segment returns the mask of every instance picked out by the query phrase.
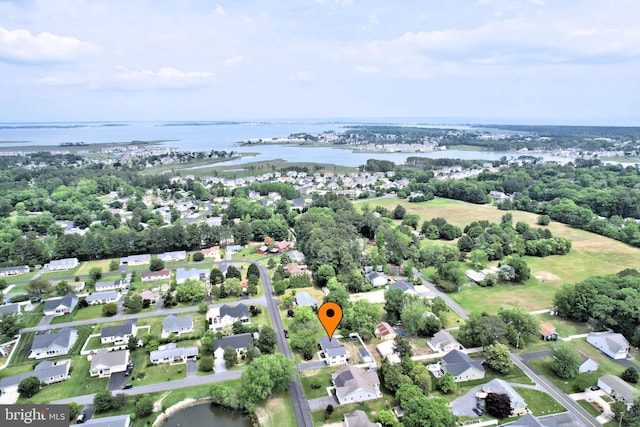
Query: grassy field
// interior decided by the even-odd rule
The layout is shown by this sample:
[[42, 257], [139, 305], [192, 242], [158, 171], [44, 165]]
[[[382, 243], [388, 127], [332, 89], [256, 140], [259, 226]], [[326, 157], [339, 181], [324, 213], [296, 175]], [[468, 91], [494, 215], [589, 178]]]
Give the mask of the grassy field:
[[599, 410], [594, 407], [591, 403], [586, 401], [587, 400], [578, 400], [577, 403], [583, 408], [592, 416], [595, 418], [599, 416], [601, 413]]
[[76, 308], [72, 313], [61, 316], [57, 316], [52, 319], [51, 324], [57, 324], [75, 321], [84, 320], [95, 319], [104, 317], [102, 314], [102, 310], [105, 305], [100, 304], [96, 305], [91, 305], [87, 307], [83, 308]]
[[514, 388], [520, 394], [527, 404], [529, 409], [535, 416], [539, 416], [562, 412], [567, 410], [562, 406], [552, 397], [547, 393], [526, 388]]
[[552, 316], [548, 314], [539, 314], [537, 316], [541, 322], [548, 322], [555, 326], [556, 330], [561, 337], [567, 337], [571, 335], [576, 335], [591, 332], [591, 329], [588, 324], [584, 323], [567, 320], [561, 318], [557, 316]]
[[36, 272], [35, 270], [28, 273], [17, 275], [5, 277], [4, 278], [9, 284], [21, 281], [25, 281], [29, 280], [35, 275], [37, 271]]
[[[611, 274], [627, 268], [640, 268], [640, 249], [602, 236], [552, 221], [547, 228], [555, 235], [569, 239], [572, 243], [571, 252], [565, 256], [535, 257], [524, 257], [532, 271], [532, 277], [522, 285], [501, 285], [485, 288], [474, 286], [463, 287], [459, 292], [451, 295], [457, 302], [470, 311], [480, 311], [495, 312], [503, 305], [521, 306], [531, 310], [551, 307], [556, 290], [566, 283], [575, 283], [593, 275]], [[378, 205], [392, 210], [399, 204], [405, 207], [408, 213], [420, 215], [422, 220], [429, 220], [434, 217], [444, 217], [449, 223], [462, 227], [473, 221], [484, 219], [499, 223], [501, 218], [506, 212], [489, 205], [478, 205], [447, 199], [437, 198], [431, 201], [420, 203], [412, 203], [398, 199], [379, 199], [371, 202], [363, 201], [355, 202], [357, 207], [368, 203], [371, 209]], [[523, 221], [536, 226], [537, 214], [518, 211], [511, 211], [514, 222]]]
[[35, 335], [35, 332], [22, 333], [17, 345], [18, 347], [15, 351], [12, 358], [10, 365], [16, 365], [29, 362], [28, 356], [31, 343]]
[[318, 426], [333, 423], [341, 423], [344, 419], [344, 415], [359, 409], [364, 411], [368, 416], [370, 421], [374, 421], [381, 410], [392, 410], [393, 406], [392, 404], [393, 400], [392, 396], [384, 394], [382, 398], [358, 403], [345, 405], [334, 405], [334, 409], [331, 415], [326, 418], [324, 409], [318, 410], [311, 413], [314, 426]]
[[[331, 376], [337, 369], [324, 368], [322, 369], [317, 369], [300, 372], [300, 378], [305, 397], [308, 399], [312, 399], [320, 397], [324, 397], [328, 395], [326, 389], [326, 388], [331, 386]], [[320, 380], [321, 387], [317, 389], [312, 388], [311, 384], [314, 379]]]
[[74, 269], [63, 270], [59, 271], [53, 271], [45, 273], [43, 273], [40, 277], [47, 279], [58, 279], [64, 277], [73, 277], [77, 275], [77, 269], [78, 271], [81, 267], [82, 269], [82, 263], [81, 265], [77, 267]]
[[37, 326], [43, 317], [43, 313], [42, 315], [44, 304], [39, 304], [34, 311], [30, 312], [25, 312], [21, 315], [22, 327], [26, 328], [33, 327]]
[[256, 410], [256, 414], [259, 420], [259, 425], [262, 427], [296, 427], [297, 423], [290, 395], [287, 391], [271, 398], [262, 405], [257, 406]]
[[107, 274], [109, 271], [109, 266], [110, 262], [114, 259], [119, 262], [119, 258], [115, 258], [111, 259], [106, 259], [93, 261], [89, 261], [81, 263], [80, 267], [76, 271], [75, 275], [88, 275], [91, 268], [97, 267], [102, 269], [103, 274]]

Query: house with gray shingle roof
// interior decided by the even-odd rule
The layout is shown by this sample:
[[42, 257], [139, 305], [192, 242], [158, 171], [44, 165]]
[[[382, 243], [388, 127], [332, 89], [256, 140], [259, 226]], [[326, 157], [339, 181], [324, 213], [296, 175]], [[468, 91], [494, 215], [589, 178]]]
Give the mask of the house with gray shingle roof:
[[28, 265], [22, 265], [24, 266], [20, 266], [6, 267], [0, 268], [0, 277], [4, 277], [9, 276], [23, 274], [27, 273], [30, 271]]
[[448, 352], [455, 349], [460, 350], [464, 348], [453, 336], [449, 331], [441, 330], [436, 333], [427, 344], [435, 351], [440, 352]]
[[527, 404], [520, 394], [515, 391], [506, 381], [499, 379], [493, 379], [482, 386], [482, 391], [476, 393], [476, 399], [479, 406], [484, 409], [486, 395], [490, 393], [501, 394], [505, 394], [510, 398], [511, 416], [523, 415], [527, 410]]
[[120, 279], [115, 280], [105, 281], [100, 281], [95, 283], [95, 290], [98, 292], [108, 291], [113, 290], [124, 289], [127, 285], [125, 281]]
[[210, 270], [206, 268], [205, 269], [189, 268], [191, 269], [178, 268], [176, 271], [176, 283], [181, 284], [189, 280], [193, 280], [208, 281], [210, 274]]
[[121, 415], [99, 418], [92, 418], [84, 423], [85, 426], [96, 427], [129, 427], [131, 420], [130, 415]]
[[119, 293], [115, 291], [106, 291], [104, 292], [96, 292], [86, 297], [86, 301], [91, 305], [98, 304], [105, 304], [119, 301], [120, 297]]
[[230, 347], [234, 348], [238, 355], [247, 350], [248, 345], [249, 345], [253, 342], [253, 338], [251, 333], [244, 333], [230, 336], [226, 336], [214, 341], [213, 348], [213, 353], [216, 358], [221, 360], [223, 358], [224, 350], [225, 348]]
[[34, 358], [39, 359], [49, 357], [59, 356], [68, 354], [78, 338], [77, 330], [70, 328], [65, 328], [58, 332], [52, 332], [42, 333], [35, 336], [32, 343], [29, 358]]
[[19, 314], [21, 313], [20, 308], [20, 304], [16, 303], [12, 303], [4, 305], [0, 305], [0, 315], [1, 315], [5, 312]]
[[241, 303], [232, 307], [226, 304], [219, 307], [213, 307], [208, 310], [206, 314], [207, 322], [209, 326], [209, 329], [218, 330], [222, 329], [225, 325], [231, 325], [237, 321], [246, 324], [250, 323], [249, 313], [248, 308], [243, 304]]
[[380, 427], [382, 424], [371, 422], [365, 412], [361, 410], [356, 410], [352, 412], [344, 415], [344, 423], [346, 427]]
[[595, 332], [587, 334], [587, 341], [592, 345], [613, 359], [626, 359], [630, 348], [630, 344], [622, 334], [609, 331], [603, 332]]
[[34, 370], [24, 373], [7, 377], [0, 379], [0, 395], [8, 392], [17, 391], [18, 386], [22, 380], [31, 377], [35, 377], [39, 379], [41, 383], [50, 384], [67, 380], [69, 377], [71, 362], [70, 358], [65, 360], [51, 361], [43, 361], [37, 364]]
[[78, 300], [77, 296], [73, 293], [69, 293], [62, 297], [58, 297], [47, 299], [44, 303], [43, 310], [43, 314], [46, 316], [52, 315], [53, 316], [61, 316], [65, 314], [71, 313], [75, 308], [77, 304]]
[[129, 350], [111, 351], [101, 349], [91, 356], [90, 372], [90, 376], [109, 377], [112, 373], [124, 372], [129, 362]]
[[330, 341], [327, 336], [323, 336], [320, 340], [320, 346], [324, 355], [325, 362], [330, 366], [343, 365], [347, 363], [349, 356], [344, 346], [339, 344], [338, 340], [334, 336]]
[[161, 337], [166, 338], [170, 336], [180, 336], [186, 333], [190, 333], [194, 331], [193, 317], [189, 315], [181, 317], [178, 317], [174, 315], [168, 315], [163, 321], [163, 327]]
[[485, 370], [484, 369], [479, 361], [474, 361], [468, 356], [460, 350], [454, 349], [447, 353], [443, 358], [440, 365], [442, 374], [449, 373], [453, 376], [456, 382], [470, 381], [484, 378], [485, 374]]
[[101, 329], [101, 343], [103, 344], [112, 343], [116, 345], [120, 345], [127, 344], [131, 336], [135, 336], [137, 333], [136, 322], [135, 320], [131, 320], [121, 325], [111, 326], [107, 326]]
[[166, 363], [186, 363], [187, 360], [195, 360], [198, 353], [198, 347], [194, 346], [184, 347], [179, 347], [174, 343], [170, 343], [159, 347], [158, 350], [150, 351], [150, 359], [153, 364]]
[[390, 289], [398, 289], [402, 290], [405, 294], [417, 295], [414, 285], [408, 282], [401, 280], [395, 282], [390, 285], [389, 286]]
[[181, 251], [167, 252], [160, 254], [156, 256], [164, 262], [173, 262], [177, 261], [186, 260], [186, 251]]
[[301, 292], [296, 293], [296, 302], [297, 306], [307, 306], [311, 307], [316, 306], [318, 302], [316, 298], [312, 298], [309, 294], [309, 293], [305, 291], [301, 291]]
[[56, 271], [72, 269], [76, 268], [79, 264], [79, 260], [76, 258], [67, 258], [65, 259], [57, 260], [53, 260], [49, 263], [43, 267], [51, 271]]
[[615, 399], [626, 403], [629, 408], [638, 396], [638, 394], [634, 387], [619, 377], [610, 374], [606, 374], [599, 378], [597, 384], [603, 391]]
[[347, 365], [332, 374], [332, 382], [335, 387], [337, 400], [341, 404], [347, 404], [376, 399], [382, 397], [380, 390], [380, 382], [376, 371], [365, 371], [364, 369], [351, 365]]

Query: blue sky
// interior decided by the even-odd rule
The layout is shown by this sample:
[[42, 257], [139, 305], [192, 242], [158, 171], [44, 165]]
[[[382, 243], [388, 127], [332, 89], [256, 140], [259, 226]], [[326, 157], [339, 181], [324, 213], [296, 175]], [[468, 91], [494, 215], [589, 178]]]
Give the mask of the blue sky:
[[298, 118], [416, 117], [523, 123], [612, 124], [640, 125], [640, 83], [640, 28], [637, 23], [640, 7], [638, 0], [432, 0], [428, 1], [384, 0], [213, 0], [0, 0], [0, 121], [163, 120], [220, 120]]

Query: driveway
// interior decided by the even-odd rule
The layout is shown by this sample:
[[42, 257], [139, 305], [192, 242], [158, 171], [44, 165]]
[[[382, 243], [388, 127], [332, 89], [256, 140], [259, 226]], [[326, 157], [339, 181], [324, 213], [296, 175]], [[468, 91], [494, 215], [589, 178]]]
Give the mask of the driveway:
[[47, 315], [46, 317], [45, 315], [39, 323], [38, 326], [49, 326], [54, 317], [53, 315]]
[[114, 391], [121, 390], [122, 383], [123, 385], [127, 379], [125, 376], [124, 372], [117, 372], [119, 373], [114, 373], [110, 375], [109, 381], [108, 388], [110, 391]]
[[324, 409], [329, 405], [334, 405], [334, 406], [338, 405], [337, 397], [333, 396], [329, 396], [313, 399], [308, 401], [309, 406], [311, 411], [319, 410]]
[[452, 412], [457, 416], [464, 416], [474, 418], [478, 418], [478, 415], [473, 412], [473, 408], [477, 405], [475, 394], [481, 389], [482, 385], [471, 388], [471, 390], [462, 396], [456, 399], [452, 403]]
[[215, 373], [220, 373], [225, 372], [228, 370], [226, 368], [224, 359], [220, 359], [216, 358], [214, 360], [214, 365]]
[[186, 362], [187, 368], [186, 373], [187, 377], [191, 376], [195, 376], [197, 372], [196, 371], [197, 367], [196, 362], [195, 360], [189, 360]]

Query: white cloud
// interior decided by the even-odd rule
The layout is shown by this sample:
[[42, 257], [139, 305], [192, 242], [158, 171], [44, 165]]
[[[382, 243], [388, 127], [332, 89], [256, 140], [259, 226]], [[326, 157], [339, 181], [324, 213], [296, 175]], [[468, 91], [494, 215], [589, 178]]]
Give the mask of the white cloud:
[[224, 9], [220, 4], [216, 4], [215, 8], [212, 12], [213, 15], [223, 16], [226, 15], [226, 11]]
[[372, 25], [377, 25], [379, 24], [379, 20], [377, 16], [374, 14], [370, 14], [368, 20], [369, 24]]
[[118, 73], [115, 78], [114, 82], [122, 84], [125, 88], [136, 89], [165, 88], [181, 88], [194, 87], [208, 85], [214, 77], [214, 73], [206, 71], [182, 71], [175, 68], [167, 67], [160, 68], [156, 71], [150, 70], [130, 70], [124, 67], [117, 66]]
[[223, 64], [224, 65], [228, 67], [231, 67], [239, 64], [244, 61], [244, 57], [242, 55], [238, 55], [236, 56], [235, 56], [224, 59]]
[[302, 70], [294, 72], [293, 72], [288, 75], [288, 79], [294, 81], [312, 81], [313, 79], [313, 74], [311, 71], [307, 70]]
[[357, 73], [364, 74], [378, 74], [380, 73], [380, 69], [376, 66], [365, 66], [362, 65], [354, 67], [354, 71]]
[[62, 36], [47, 32], [42, 32], [36, 35], [25, 29], [9, 30], [0, 26], [0, 61], [37, 64], [58, 63], [70, 62], [75, 60], [83, 54], [89, 52], [96, 50], [96, 47], [71, 36]]

